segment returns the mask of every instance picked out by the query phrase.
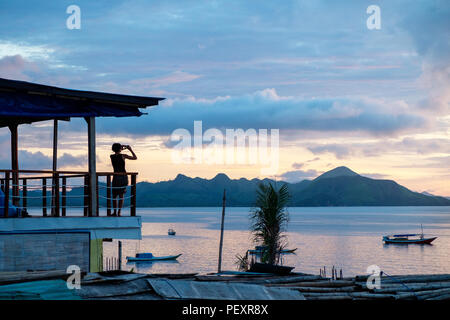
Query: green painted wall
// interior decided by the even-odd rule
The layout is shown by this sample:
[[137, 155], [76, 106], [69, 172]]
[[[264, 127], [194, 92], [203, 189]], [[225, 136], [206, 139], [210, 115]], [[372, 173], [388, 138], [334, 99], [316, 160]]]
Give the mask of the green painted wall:
[[103, 239], [91, 239], [90, 244], [90, 272], [99, 272], [103, 271]]

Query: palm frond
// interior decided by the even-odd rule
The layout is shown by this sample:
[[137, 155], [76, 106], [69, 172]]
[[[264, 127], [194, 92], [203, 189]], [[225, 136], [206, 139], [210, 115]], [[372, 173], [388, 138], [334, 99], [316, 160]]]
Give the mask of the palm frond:
[[251, 228], [254, 242], [265, 245], [267, 248], [262, 257], [262, 262], [274, 263], [279, 261], [280, 249], [286, 245], [285, 237], [283, 233], [286, 230], [289, 219], [289, 215], [286, 207], [289, 201], [290, 197], [287, 184], [283, 184], [277, 191], [271, 183], [267, 184], [262, 183], [258, 185], [255, 206], [250, 212]]

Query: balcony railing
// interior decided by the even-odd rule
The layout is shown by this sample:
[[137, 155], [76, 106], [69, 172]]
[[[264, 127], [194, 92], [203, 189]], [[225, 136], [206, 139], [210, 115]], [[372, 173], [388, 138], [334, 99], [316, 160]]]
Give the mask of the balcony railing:
[[115, 175], [125, 175], [130, 176], [130, 182], [126, 188], [127, 190], [123, 198], [124, 202], [122, 210], [129, 209], [129, 216], [136, 216], [136, 183], [137, 173], [133, 172], [129, 173], [97, 172], [97, 186], [95, 193], [97, 199], [95, 208], [91, 208], [91, 191], [89, 172], [64, 171], [22, 170], [0, 170], [0, 179], [1, 189], [4, 195], [4, 201], [0, 201], [0, 218], [7, 218], [11, 204], [18, 209], [27, 211], [32, 208], [42, 210], [42, 216], [48, 216], [63, 217], [67, 215], [70, 208], [70, 216], [78, 215], [89, 216], [100, 216], [101, 212], [106, 211], [106, 216], [111, 216], [113, 208], [112, 200], [112, 180]]

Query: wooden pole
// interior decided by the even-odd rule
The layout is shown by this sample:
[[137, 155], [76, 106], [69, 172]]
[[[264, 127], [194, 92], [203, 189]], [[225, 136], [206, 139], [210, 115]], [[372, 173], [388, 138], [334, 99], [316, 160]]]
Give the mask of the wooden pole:
[[18, 164], [18, 124], [13, 124], [8, 127], [11, 133], [11, 167], [13, 171], [12, 176], [12, 203], [17, 206], [19, 205], [19, 186], [18, 174], [17, 170], [19, 169]]
[[106, 198], [107, 212], [107, 216], [111, 216], [111, 196], [112, 198], [111, 191], [111, 175], [107, 175], [107, 193]]
[[55, 177], [54, 179], [55, 183], [54, 190], [55, 190], [54, 197], [54, 216], [60, 216], [60, 203], [59, 186], [60, 188], [59, 179], [59, 174], [57, 173], [55, 173]]
[[130, 209], [130, 214], [131, 216], [135, 216], [136, 214], [136, 183], [137, 183], [135, 174], [132, 174], [131, 177], [131, 190]]
[[118, 241], [118, 270], [121, 270], [122, 254], [122, 242], [120, 241]]
[[88, 198], [89, 190], [88, 186], [89, 182], [89, 179], [87, 174], [84, 178], [84, 187], [83, 206], [84, 216], [88, 216], [89, 208]]
[[44, 217], [47, 216], [47, 190], [46, 183], [47, 179], [45, 178], [43, 178], [42, 181], [42, 205], [43, 215]]
[[67, 186], [67, 179], [64, 175], [64, 177], [62, 177], [62, 195], [61, 199], [62, 201], [61, 210], [61, 214], [62, 216], [66, 216], [66, 210], [67, 202], [66, 198], [67, 189], [66, 184]]
[[95, 117], [86, 117], [85, 119], [88, 125], [88, 148], [89, 186], [90, 186], [89, 191], [89, 216], [97, 215], [97, 194], [96, 196], [97, 190], [97, 186], [96, 163], [96, 146]]
[[23, 179], [22, 182], [23, 186], [22, 197], [23, 195], [22, 202], [22, 206], [25, 211], [27, 208], [27, 179]]
[[6, 218], [8, 217], [9, 209], [9, 187], [10, 183], [9, 172], [6, 172], [5, 175], [5, 181], [4, 200], [4, 205], [3, 203], [4, 209], [4, 218]]
[[53, 172], [52, 179], [52, 186], [51, 191], [52, 189], [52, 196], [51, 207], [52, 216], [56, 216], [57, 215], [55, 211], [56, 207], [55, 199], [56, 197], [56, 181], [55, 172], [57, 169], [57, 152], [58, 124], [58, 120], [54, 119], [53, 134], [53, 154], [52, 169], [54, 173]]
[[221, 272], [222, 256], [223, 241], [224, 225], [225, 210], [226, 200], [226, 191], [224, 188], [223, 199], [222, 216], [221, 223], [221, 227], [220, 240], [219, 249], [218, 268], [218, 273], [220, 273]]

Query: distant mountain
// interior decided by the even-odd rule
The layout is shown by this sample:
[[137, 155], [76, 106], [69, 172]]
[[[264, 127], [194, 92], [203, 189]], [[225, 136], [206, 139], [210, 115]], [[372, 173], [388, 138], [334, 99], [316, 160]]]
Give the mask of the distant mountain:
[[[291, 196], [290, 206], [450, 206], [450, 200], [446, 198], [414, 192], [390, 180], [371, 179], [360, 175], [346, 167], [338, 167], [321, 175], [313, 180], [306, 180], [296, 183], [287, 183]], [[193, 178], [178, 174], [174, 180], [164, 181], [155, 183], [141, 182], [137, 184], [137, 207], [153, 207], [222, 206], [223, 189], [227, 191], [226, 200], [227, 206], [253, 206], [255, 200], [256, 190], [259, 183], [272, 183], [281, 186], [284, 182], [267, 179], [255, 179], [249, 180], [244, 178], [232, 180], [222, 172], [211, 179]], [[70, 191], [67, 195], [82, 195], [82, 190], [78, 188]], [[74, 198], [68, 198], [68, 205], [82, 205]], [[42, 201], [37, 199], [29, 204], [39, 205]], [[101, 197], [100, 206], [105, 206], [105, 200]], [[36, 196], [41, 194], [36, 191]]]
[[[290, 206], [421, 206], [450, 205], [450, 200], [443, 197], [431, 196], [411, 191], [391, 180], [381, 180], [364, 177], [346, 167], [338, 167], [321, 175], [313, 180], [306, 180], [296, 183], [288, 183], [289, 190], [292, 195]], [[283, 182], [266, 179], [261, 180], [257, 179], [248, 180], [244, 178], [233, 180], [221, 172], [212, 179], [192, 178], [179, 174], [174, 180], [155, 183], [142, 182], [138, 186], [137, 205], [154, 207], [163, 206], [220, 206], [222, 202], [223, 189], [227, 189], [227, 206], [250, 206], [254, 204], [257, 185], [262, 182], [271, 182], [280, 186]]]
[[344, 166], [340, 166], [333, 169], [324, 173], [316, 178], [315, 180], [326, 179], [326, 178], [345, 177], [352, 177], [357, 176], [359, 175], [355, 172]]

